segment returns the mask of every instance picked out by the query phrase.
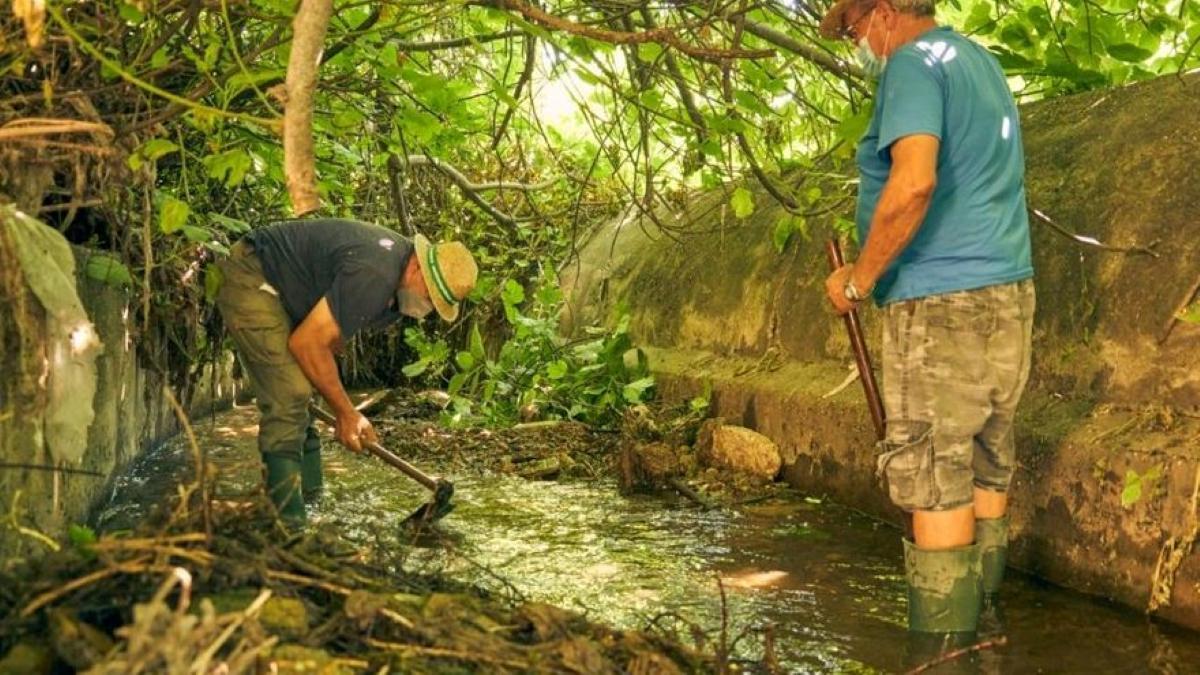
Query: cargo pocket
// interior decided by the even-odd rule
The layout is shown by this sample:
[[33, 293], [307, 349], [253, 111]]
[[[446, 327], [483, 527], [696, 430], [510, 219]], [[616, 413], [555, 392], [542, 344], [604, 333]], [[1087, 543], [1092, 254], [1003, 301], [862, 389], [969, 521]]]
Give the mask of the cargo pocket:
[[256, 316], [259, 320], [246, 322], [239, 325], [229, 325], [229, 331], [243, 359], [251, 363], [277, 366], [292, 362], [293, 358], [288, 349], [288, 340], [290, 333], [290, 326], [283, 319], [265, 320]]
[[908, 439], [901, 441], [884, 441], [880, 443], [882, 451], [877, 460], [877, 476], [886, 479], [890, 500], [905, 510], [925, 510], [934, 508], [941, 497], [935, 480], [933, 435], [931, 423], [909, 423], [913, 430]]

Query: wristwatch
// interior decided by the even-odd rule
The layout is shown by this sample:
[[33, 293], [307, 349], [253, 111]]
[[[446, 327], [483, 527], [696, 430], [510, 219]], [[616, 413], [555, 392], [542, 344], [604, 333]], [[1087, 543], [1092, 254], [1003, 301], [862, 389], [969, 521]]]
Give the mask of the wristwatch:
[[852, 280], [848, 280], [844, 288], [844, 294], [847, 299], [853, 302], [860, 302], [866, 299], [866, 294], [859, 291]]

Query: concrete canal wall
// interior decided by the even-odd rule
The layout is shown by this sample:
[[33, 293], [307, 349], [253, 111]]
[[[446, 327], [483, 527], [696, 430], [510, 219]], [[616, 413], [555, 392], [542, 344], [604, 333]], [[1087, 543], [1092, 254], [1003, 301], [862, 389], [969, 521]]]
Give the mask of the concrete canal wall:
[[[1078, 243], [1042, 221], [1033, 224], [1038, 297], [1033, 375], [1019, 414], [1017, 474], [1014, 489], [1012, 564], [1057, 583], [1145, 610], [1154, 592], [1167, 601], [1156, 614], [1200, 630], [1200, 552], [1188, 542], [1196, 537], [1200, 447], [1200, 326], [1171, 321], [1200, 281], [1200, 232], [1195, 205], [1200, 202], [1200, 129], [1194, 124], [1200, 77], [1196, 74], [1031, 104], [1022, 110], [1030, 204], [1068, 231], [1088, 235], [1113, 248], [1147, 247], [1153, 252], [1118, 252]], [[737, 220], [728, 205], [732, 187], [694, 195], [683, 214], [657, 214], [673, 231], [669, 237], [635, 215], [609, 223], [580, 242], [580, 256], [561, 272], [569, 303], [563, 326], [568, 333], [611, 318], [616, 307], [628, 307], [633, 337], [648, 349], [663, 397], [680, 399], [712, 386], [714, 413], [757, 429], [779, 442], [787, 456], [782, 476], [797, 487], [893, 520], [897, 515], [874, 476], [873, 434], [858, 382], [829, 395], [846, 377], [852, 358], [842, 324], [826, 311], [821, 283], [828, 272], [821, 244], [831, 230], [817, 217], [809, 218], [810, 241], [798, 237], [780, 254], [770, 239], [781, 210], [755, 185], [749, 184], [759, 208], [747, 219]], [[866, 310], [863, 323], [878, 354], [878, 327], [874, 310]]]
[[[72, 315], [47, 308], [47, 300], [33, 291], [31, 270], [56, 264], [52, 253], [18, 256], [18, 210], [0, 206], [0, 501], [0, 559], [44, 551], [46, 546], [32, 531], [58, 539], [71, 524], [86, 522], [90, 508], [108, 494], [113, 476], [143, 451], [177, 431], [176, 419], [163, 394], [163, 378], [139, 365], [133, 334], [136, 299], [127, 290], [99, 282], [84, 273], [88, 253], [83, 249], [70, 249], [56, 232], [36, 244], [64, 251], [75, 261], [73, 276], [68, 270], [51, 285], [69, 294], [51, 302], [74, 306], [83, 313]], [[200, 372], [190, 401], [192, 410], [198, 413], [234, 395], [229, 361], [215, 379], [210, 369]], [[77, 289], [68, 289], [67, 276], [74, 277]], [[76, 316], [64, 330], [62, 316]]]

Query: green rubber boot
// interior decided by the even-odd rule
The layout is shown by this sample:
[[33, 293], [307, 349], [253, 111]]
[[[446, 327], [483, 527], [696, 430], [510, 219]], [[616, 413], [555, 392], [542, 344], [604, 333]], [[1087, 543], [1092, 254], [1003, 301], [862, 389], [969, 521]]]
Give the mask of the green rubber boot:
[[945, 550], [927, 551], [904, 539], [906, 577], [908, 584], [908, 619], [910, 631], [929, 633], [974, 632], [977, 628], [982, 602], [980, 547], [976, 544]]
[[994, 519], [976, 519], [975, 524], [975, 540], [980, 549], [982, 565], [982, 586], [985, 597], [994, 596], [998, 593], [1004, 576], [1008, 543], [1008, 528], [1009, 520], [1007, 516]]
[[323, 491], [323, 479], [320, 437], [313, 426], [309, 425], [306, 431], [306, 438], [303, 446], [302, 463], [302, 492], [304, 501], [309, 504], [319, 498]]
[[302, 530], [306, 523], [306, 513], [301, 491], [301, 460], [294, 455], [274, 453], [267, 453], [262, 455], [266, 471], [266, 482], [267, 492], [285, 525], [291, 530]]

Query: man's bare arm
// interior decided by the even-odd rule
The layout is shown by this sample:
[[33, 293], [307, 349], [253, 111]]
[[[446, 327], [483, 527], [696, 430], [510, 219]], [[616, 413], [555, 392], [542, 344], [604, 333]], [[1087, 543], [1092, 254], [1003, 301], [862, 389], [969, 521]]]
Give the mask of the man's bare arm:
[[332, 314], [327, 299], [322, 298], [290, 336], [288, 342], [289, 351], [296, 359], [303, 373], [330, 406], [337, 418], [337, 433], [340, 441], [355, 452], [361, 450], [361, 437], [372, 441], [376, 440], [374, 431], [364, 417], [354, 408], [341, 383], [334, 354], [342, 342], [341, 330]]
[[857, 288], [863, 291], [872, 288], [890, 264], [909, 244], [919, 229], [927, 213], [937, 181], [937, 159], [940, 142], [936, 136], [920, 134], [900, 138], [891, 147], [893, 165], [873, 216], [869, 234], [865, 247], [855, 263], [851, 278]]

